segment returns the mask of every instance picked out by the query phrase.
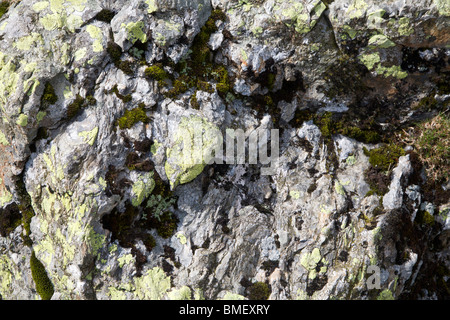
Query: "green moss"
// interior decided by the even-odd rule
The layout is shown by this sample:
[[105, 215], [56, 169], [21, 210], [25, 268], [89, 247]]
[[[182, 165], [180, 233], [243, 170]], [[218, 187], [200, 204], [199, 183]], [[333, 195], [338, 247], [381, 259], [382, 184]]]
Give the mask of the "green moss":
[[415, 219], [415, 222], [421, 225], [424, 225], [433, 226], [435, 222], [434, 216], [427, 211], [419, 211]]
[[253, 284], [248, 288], [249, 292], [248, 296], [249, 300], [266, 300], [270, 297], [271, 291], [269, 287], [266, 283], [262, 282], [256, 282]]
[[77, 95], [75, 99], [67, 108], [66, 115], [68, 119], [71, 119], [76, 116], [81, 109], [85, 106], [85, 99], [78, 94]]
[[[214, 92], [214, 86], [210, 83], [216, 83], [216, 89], [220, 96], [225, 97], [231, 88], [229, 80], [228, 72], [225, 66], [215, 64], [212, 59], [213, 53], [208, 46], [208, 42], [212, 33], [217, 31], [216, 21], [220, 20], [225, 21], [226, 17], [225, 13], [220, 10], [214, 10], [208, 20], [194, 39], [189, 57], [181, 61], [175, 66], [175, 70], [182, 75], [181, 78], [174, 81], [174, 88], [169, 94], [173, 96], [175, 94], [177, 95], [186, 91], [193, 86], [198, 90], [206, 91], [210, 93]], [[194, 109], [197, 106], [196, 102], [192, 100]], [[177, 80], [182, 81], [177, 83]]]
[[344, 126], [340, 131], [341, 134], [362, 142], [372, 144], [377, 143], [379, 142], [381, 138], [379, 134], [376, 131], [372, 130], [364, 130], [360, 128], [353, 126]]
[[157, 230], [158, 235], [166, 239], [171, 237], [175, 232], [177, 228], [178, 219], [170, 211], [166, 211], [158, 216], [154, 216], [148, 217], [147, 221], [147, 225], [149, 228], [153, 228]]
[[48, 81], [45, 85], [43, 94], [41, 98], [41, 107], [45, 109], [47, 107], [56, 103], [58, 99], [57, 95], [56, 95], [53, 87]]
[[21, 220], [22, 216], [18, 207], [17, 204], [13, 203], [5, 207], [0, 209], [0, 234], [2, 237], [6, 237], [8, 235], [13, 231], [21, 224]]
[[425, 111], [430, 111], [436, 108], [438, 104], [437, 99], [436, 101], [435, 94], [433, 93], [421, 99], [415, 109], [417, 109]]
[[210, 93], [213, 93], [214, 91], [213, 87], [212, 86], [209, 82], [205, 81], [203, 81], [199, 79], [197, 82], [197, 89], [203, 91]]
[[160, 81], [168, 78], [168, 75], [164, 70], [161, 64], [156, 64], [154, 65], [149, 67], [145, 69], [145, 74], [148, 78]]
[[417, 131], [414, 135], [414, 144], [420, 159], [425, 165], [427, 175], [431, 180], [444, 182], [450, 179], [450, 126], [450, 117], [444, 113], [442, 113], [429, 120], [422, 123], [417, 126]]
[[116, 64], [117, 65], [120, 60], [122, 53], [122, 49], [120, 46], [113, 42], [109, 42], [107, 46], [107, 52], [109, 55], [114, 64]]
[[168, 91], [165, 95], [166, 96], [170, 98], [174, 98], [180, 94], [184, 93], [185, 92], [189, 89], [188, 83], [185, 81], [187, 80], [182, 78], [184, 77], [180, 77], [180, 78], [174, 81], [173, 84], [173, 88]]
[[131, 102], [132, 100], [132, 98], [131, 94], [125, 95], [120, 94], [118, 90], [117, 85], [116, 85], [112, 88], [111, 92], [112, 92], [120, 99], [125, 103]]
[[102, 9], [94, 18], [95, 20], [102, 21], [108, 23], [110, 23], [112, 19], [115, 15], [116, 13], [113, 11], [106, 9]]
[[120, 118], [119, 117], [118, 124], [120, 129], [128, 129], [132, 127], [138, 122], [148, 123], [150, 121], [146, 114], [145, 110], [141, 107], [137, 107], [131, 110], [125, 110], [125, 111], [124, 115]]
[[0, 18], [8, 11], [10, 4], [10, 2], [8, 1], [3, 1], [1, 2], [0, 3]]
[[54, 288], [52, 283], [48, 276], [44, 266], [36, 257], [34, 251], [32, 252], [30, 260], [30, 265], [32, 277], [35, 283], [37, 293], [40, 295], [42, 300], [50, 300], [54, 292]]
[[120, 61], [119, 63], [118, 61], [117, 68], [121, 70], [126, 74], [129, 75], [133, 75], [134, 73], [134, 67], [133, 69], [134, 63], [130, 61]]
[[385, 144], [379, 148], [373, 149], [369, 151], [365, 147], [364, 150], [365, 155], [369, 157], [369, 163], [375, 168], [384, 172], [386, 172], [393, 168], [393, 167], [397, 162], [399, 157], [405, 155], [405, 151], [399, 146], [394, 144]]
[[190, 101], [191, 107], [198, 110], [200, 107], [200, 105], [198, 101], [196, 96], [197, 92], [196, 90], [192, 96], [191, 95]]

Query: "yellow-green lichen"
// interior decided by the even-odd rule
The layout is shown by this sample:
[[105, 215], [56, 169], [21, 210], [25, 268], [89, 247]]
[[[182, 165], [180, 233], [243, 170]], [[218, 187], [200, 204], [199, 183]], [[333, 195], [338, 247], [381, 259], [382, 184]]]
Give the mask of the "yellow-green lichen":
[[356, 162], [356, 157], [352, 155], [350, 156], [348, 156], [346, 160], [346, 164], [352, 166], [350, 165], [354, 165]]
[[170, 277], [167, 276], [161, 268], [157, 267], [147, 271], [144, 275], [140, 277], [136, 277], [134, 282], [135, 284], [135, 294], [139, 299], [144, 300], [161, 300], [170, 289]]
[[367, 3], [363, 0], [353, 0], [348, 7], [346, 14], [347, 14], [350, 19], [360, 18], [365, 14], [368, 7]]
[[32, 5], [32, 9], [36, 12], [38, 12], [42, 11], [48, 7], [49, 6], [49, 2], [47, 1], [39, 1], [41, 2], [37, 2]]
[[86, 30], [94, 41], [92, 47], [93, 45], [93, 52], [102, 52], [103, 50], [103, 44], [102, 46], [103, 36], [102, 31], [99, 27], [92, 25], [88, 25], [86, 28]]
[[398, 31], [399, 35], [404, 36], [408, 36], [414, 33], [414, 29], [412, 26], [410, 19], [407, 17], [403, 17], [398, 20]]
[[150, 151], [154, 156], [158, 151], [159, 147], [163, 145], [156, 140], [154, 140], [154, 142], [151, 147], [150, 150]]
[[392, 293], [389, 289], [385, 289], [378, 295], [377, 300], [394, 300], [394, 297]]
[[376, 9], [375, 11], [368, 13], [367, 18], [367, 22], [368, 26], [372, 29], [380, 29], [381, 27], [381, 22], [382, 24], [385, 20], [384, 21], [383, 17], [386, 13], [387, 12], [383, 9]]
[[216, 149], [222, 145], [220, 130], [215, 125], [197, 116], [183, 117], [180, 122], [178, 130], [174, 135], [174, 146], [166, 150], [167, 156], [167, 160], [165, 164], [165, 170], [166, 174], [169, 178], [172, 189], [179, 184], [183, 184], [191, 181], [197, 177], [203, 170], [206, 165], [213, 159]]
[[134, 262], [134, 258], [132, 254], [127, 254], [118, 258], [119, 266], [121, 268], [123, 268], [124, 265], [127, 265], [130, 264], [133, 260]]
[[148, 6], [147, 12], [150, 14], [158, 10], [158, 6], [157, 5], [156, 0], [146, 0], [145, 2]]
[[289, 196], [294, 200], [298, 200], [300, 197], [300, 192], [296, 190], [292, 190], [289, 192]]
[[145, 25], [143, 21], [139, 21], [135, 22], [131, 22], [127, 24], [122, 23], [121, 27], [126, 29], [128, 35], [127, 37], [130, 42], [134, 44], [138, 40], [144, 43], [147, 41], [147, 36], [144, 30], [145, 30]]
[[5, 298], [9, 297], [9, 295], [12, 291], [12, 287], [13, 279], [15, 279], [15, 269], [12, 261], [8, 257], [6, 254], [2, 254], [1, 256], [0, 254], [0, 296], [2, 296]]
[[403, 79], [407, 77], [408, 73], [407, 72], [402, 70], [401, 67], [396, 65], [388, 67], [383, 66], [379, 65], [376, 69], [377, 74], [382, 75], [387, 78], [387, 77], [391, 77], [399, 79]]
[[99, 254], [99, 250], [104, 247], [105, 243], [106, 236], [102, 234], [95, 232], [92, 226], [88, 226], [87, 228], [87, 232], [85, 233], [86, 237], [86, 243], [89, 245], [90, 251], [95, 257]]
[[20, 114], [18, 118], [17, 119], [16, 124], [20, 125], [21, 126], [26, 126], [28, 123], [28, 116], [24, 114]]
[[0, 144], [4, 145], [2, 146], [6, 146], [10, 145], [10, 143], [3, 132], [0, 131]]
[[149, 172], [142, 176], [133, 184], [132, 189], [132, 205], [135, 206], [139, 206], [143, 201], [143, 200], [149, 196], [155, 187], [156, 184], [154, 179], [153, 178], [154, 173], [153, 172]]
[[43, 44], [43, 40], [41, 35], [38, 33], [33, 32], [29, 35], [23, 37], [17, 40], [13, 45], [16, 48], [23, 51], [27, 51], [39, 44]]
[[336, 193], [339, 193], [337, 194], [341, 195], [345, 196], [345, 191], [343, 186], [337, 179], [335, 182], [335, 187], [334, 185]]
[[177, 289], [173, 289], [172, 291], [168, 292], [168, 296], [170, 300], [191, 300], [192, 292], [190, 288], [186, 286], [182, 286], [181, 288]]
[[75, 61], [79, 61], [83, 59], [86, 55], [87, 51], [87, 48], [81, 48], [76, 51], [75, 50], [74, 57]]
[[44, 27], [45, 30], [50, 31], [62, 28], [64, 25], [64, 21], [63, 17], [59, 14], [57, 13], [53, 13], [55, 14], [49, 14], [44, 16], [39, 19], [40, 24]]
[[[318, 273], [324, 273], [328, 270], [326, 266], [328, 263], [325, 259], [321, 257], [321, 254], [319, 249], [318, 248], [314, 248], [311, 252], [312, 253], [307, 253], [303, 254], [300, 260], [301, 265], [306, 269], [309, 271], [308, 278], [312, 280], [315, 279]], [[321, 262], [321, 265], [319, 271], [317, 271], [317, 267]]]
[[178, 239], [182, 245], [185, 245], [187, 243], [187, 239], [185, 235], [182, 233], [178, 233], [177, 235], [176, 233], [176, 238], [178, 238]]
[[359, 57], [359, 60], [366, 66], [368, 70], [372, 70], [374, 68], [375, 64], [379, 63], [381, 61], [379, 53], [375, 52], [376, 53], [368, 54], [364, 54]]
[[83, 138], [84, 142], [92, 146], [94, 143], [96, 139], [99, 129], [100, 128], [96, 127], [89, 131], [83, 131], [78, 133], [79, 136]]
[[433, 0], [433, 3], [439, 14], [443, 16], [450, 16], [450, 5], [449, 1], [445, 0]]
[[368, 42], [368, 45], [380, 48], [387, 48], [395, 46], [395, 43], [389, 39], [389, 38], [382, 34], [378, 34], [371, 37]]
[[126, 300], [127, 298], [126, 294], [124, 290], [118, 289], [114, 287], [108, 287], [108, 291], [107, 295], [112, 299], [110, 300]]
[[13, 63], [12, 59], [8, 59], [1, 51], [0, 54], [0, 104], [6, 104], [8, 97], [14, 92], [15, 92], [18, 86], [19, 76], [17, 72], [16, 73], [17, 66]]
[[245, 297], [241, 295], [227, 291], [222, 299], [223, 300], [245, 300]]

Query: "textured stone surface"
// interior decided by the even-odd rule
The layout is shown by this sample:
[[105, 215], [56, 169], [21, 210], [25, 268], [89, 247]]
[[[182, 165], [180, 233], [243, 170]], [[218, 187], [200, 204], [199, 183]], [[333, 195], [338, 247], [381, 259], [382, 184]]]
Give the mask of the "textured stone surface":
[[[270, 290], [270, 299], [376, 299], [382, 297], [413, 299], [441, 299], [449, 297], [449, 218], [448, 187], [429, 190], [420, 179], [422, 173], [409, 154], [398, 158], [386, 176], [387, 193], [374, 192], [367, 172], [371, 167], [366, 151], [379, 147], [381, 142], [356, 135], [354, 127], [375, 129], [384, 137], [394, 137], [394, 133], [437, 111], [417, 108], [418, 102], [431, 94], [439, 106], [448, 106], [449, 94], [438, 86], [449, 79], [449, 8], [446, 1], [307, 0], [187, 1], [140, 0], [107, 2], [94, 0], [24, 1], [13, 4], [0, 20], [0, 192], [1, 218], [6, 217], [6, 205], [18, 203], [22, 214], [33, 212], [29, 225], [20, 220], [6, 236], [0, 236], [0, 294], [3, 299], [39, 299], [28, 263], [33, 250], [42, 263], [54, 287], [53, 299], [251, 299], [252, 283], [264, 282]], [[262, 164], [207, 164], [208, 160], [220, 147], [218, 137], [228, 129], [242, 129], [247, 139], [255, 129], [280, 129], [280, 157], [273, 175], [261, 175]], [[143, 108], [146, 117], [121, 130], [118, 120], [136, 108]], [[198, 155], [190, 150], [186, 143], [198, 133], [206, 142]], [[367, 287], [370, 266], [380, 268], [380, 288]], [[328, 115], [347, 119], [340, 129], [331, 127]], [[158, 80], [147, 72], [151, 65], [167, 75]], [[44, 99], [49, 83], [58, 99]], [[438, 200], [438, 192], [444, 192], [447, 200]], [[111, 19], [100, 18], [106, 11], [113, 15]]]

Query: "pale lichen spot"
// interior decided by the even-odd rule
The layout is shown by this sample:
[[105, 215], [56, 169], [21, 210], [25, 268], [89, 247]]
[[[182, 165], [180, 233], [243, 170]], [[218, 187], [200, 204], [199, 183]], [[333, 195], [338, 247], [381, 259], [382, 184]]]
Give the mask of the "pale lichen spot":
[[102, 31], [99, 27], [92, 25], [88, 25], [86, 28], [86, 30], [94, 41], [93, 44], [93, 51], [95, 52], [99, 52], [103, 51], [103, 47], [102, 43], [103, 39]]
[[89, 131], [83, 131], [78, 133], [79, 136], [83, 138], [84, 142], [92, 146], [94, 143], [96, 139], [99, 129], [100, 128], [96, 127], [95, 128]]

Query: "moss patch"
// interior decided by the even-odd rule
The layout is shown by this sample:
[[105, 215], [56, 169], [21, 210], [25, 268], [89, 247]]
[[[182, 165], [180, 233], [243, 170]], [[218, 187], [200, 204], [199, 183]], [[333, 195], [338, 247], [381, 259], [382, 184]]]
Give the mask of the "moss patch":
[[131, 110], [125, 110], [125, 112], [123, 116], [118, 120], [118, 125], [120, 129], [129, 129], [133, 127], [137, 122], [149, 123], [150, 119], [147, 116], [145, 110], [141, 107], [137, 107]]
[[47, 107], [56, 103], [58, 99], [57, 95], [56, 95], [53, 87], [48, 81], [45, 85], [43, 94], [41, 98], [41, 108], [45, 109]]
[[102, 9], [94, 18], [95, 20], [102, 21], [108, 23], [110, 23], [112, 19], [115, 15], [116, 13], [113, 11], [106, 9]]
[[8, 11], [10, 4], [10, 2], [8, 1], [3, 1], [1, 2], [0, 3], [0, 18]]
[[40, 295], [42, 300], [50, 300], [54, 292], [54, 288], [52, 283], [48, 276], [44, 266], [36, 257], [34, 251], [32, 251], [30, 262], [31, 271], [32, 277], [35, 283], [37, 293]]
[[162, 64], [155, 64], [155, 65], [148, 67], [145, 69], [145, 73], [146, 77], [147, 77], [154, 80], [161, 81], [168, 78], [168, 74], [164, 71]]
[[[193, 42], [189, 56], [182, 60], [174, 66], [174, 70], [180, 75], [177, 79], [172, 79], [173, 87], [166, 94], [167, 97], [174, 98], [192, 88], [194, 88], [194, 92], [200, 90], [212, 93], [216, 89], [219, 94], [224, 98], [231, 88], [229, 80], [228, 72], [225, 66], [219, 65], [213, 62], [213, 53], [208, 46], [208, 42], [212, 33], [217, 31], [216, 21], [220, 20], [225, 21], [226, 17], [225, 13], [217, 9], [212, 12], [210, 17], [195, 38]], [[152, 73], [154, 74], [159, 70], [155, 67]]]
[[365, 178], [371, 189], [366, 195], [367, 196], [374, 194], [383, 195], [388, 191], [390, 180], [390, 176], [393, 169], [398, 161], [399, 157], [405, 155], [405, 151], [398, 145], [394, 144], [385, 144], [379, 148], [368, 150], [364, 147], [363, 150], [365, 155], [369, 157], [369, 162], [371, 167], [364, 172]]
[[390, 171], [395, 165], [398, 161], [399, 157], [405, 155], [405, 151], [400, 146], [393, 144], [387, 144], [375, 149], [370, 150], [370, 151], [364, 148], [364, 154], [369, 157], [369, 163], [375, 168], [381, 171], [386, 172]]
[[450, 117], [445, 114], [440, 114], [433, 118], [420, 124], [410, 138], [417, 150], [420, 159], [426, 166], [427, 175], [434, 181], [443, 182], [450, 180]]
[[247, 290], [248, 290], [248, 296], [249, 300], [266, 300], [270, 297], [271, 291], [269, 287], [266, 283], [262, 282], [256, 282], [250, 286]]
[[3, 209], [0, 209], [0, 234], [3, 238], [4, 237], [8, 236], [17, 227], [21, 224], [22, 215], [17, 204], [13, 203], [8, 205]]

